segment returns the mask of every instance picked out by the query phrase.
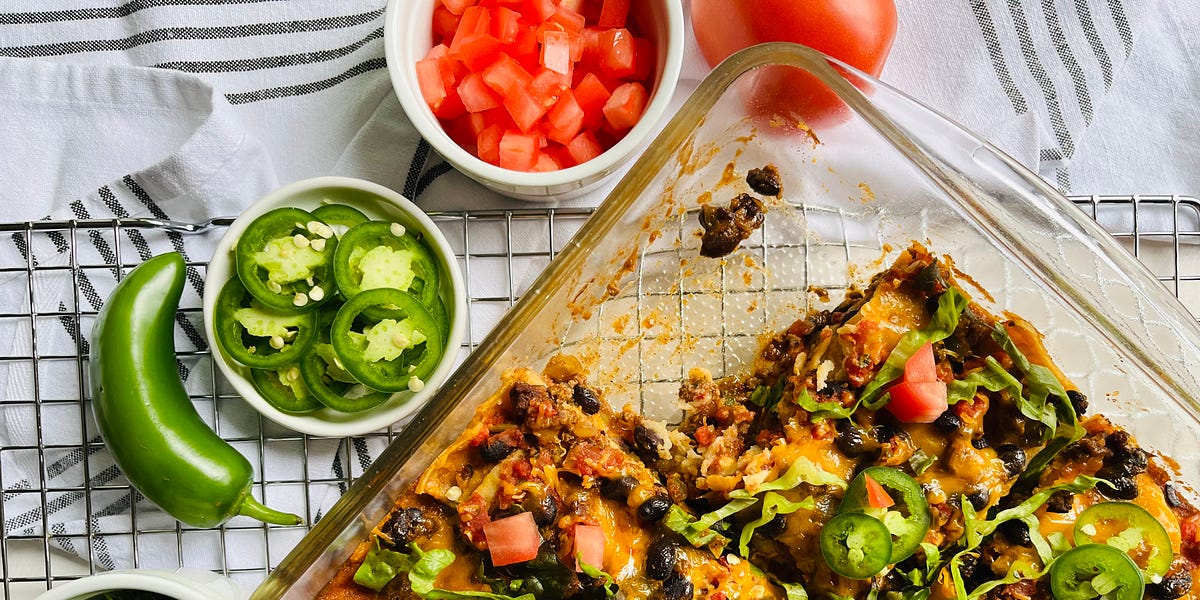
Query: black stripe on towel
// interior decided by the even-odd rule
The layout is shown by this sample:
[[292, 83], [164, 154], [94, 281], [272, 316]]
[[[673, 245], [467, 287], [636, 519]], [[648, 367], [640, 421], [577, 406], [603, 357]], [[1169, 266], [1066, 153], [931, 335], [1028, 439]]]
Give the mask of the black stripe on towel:
[[277, 68], [325, 62], [347, 56], [360, 49], [372, 41], [383, 38], [383, 27], [376, 29], [360, 40], [348, 45], [333, 49], [266, 57], [216, 61], [174, 61], [155, 64], [154, 67], [170, 69], [192, 73], [219, 73], [244, 72]]
[[227, 94], [226, 98], [230, 103], [235, 105], [309, 94], [329, 89], [352, 78], [365, 73], [386, 68], [385, 58], [377, 57], [363, 62], [336, 76], [318, 81], [303, 84], [270, 88], [247, 92]]
[[1085, 75], [1072, 50], [1069, 42], [1060, 22], [1055, 0], [1042, 0], [1042, 6], [1049, 34], [1057, 54], [1071, 78], [1074, 93], [1078, 101], [1080, 110], [1086, 125], [1090, 125], [1094, 115], [1093, 106]]
[[384, 13], [382, 9], [359, 14], [306, 20], [209, 27], [170, 27], [139, 32], [124, 38], [104, 40], [82, 40], [0, 48], [0, 56], [39, 57], [99, 51], [122, 51], [148, 44], [171, 40], [206, 40], [229, 39], [332, 30], [346, 28], [373, 22]]
[[[130, 191], [151, 213], [155, 217], [161, 219], [170, 219], [170, 217], [130, 175], [127, 175], [121, 180]], [[200, 297], [204, 295], [204, 279], [193, 265], [186, 267], [187, 277], [193, 288]], [[176, 231], [167, 231], [167, 236], [175, 250], [184, 258], [185, 262], [190, 262], [190, 258], [186, 250], [182, 234]], [[207, 348], [207, 342], [197, 348], [202, 350]]]
[[83, 20], [123, 18], [145, 9], [166, 6], [211, 6], [215, 5], [226, 6], [239, 3], [244, 4], [267, 2], [276, 2], [282, 0], [134, 0], [121, 6], [13, 13], [0, 13], [0, 24], [33, 24]]
[[987, 0], [970, 0], [970, 4], [983, 37], [991, 63], [1001, 87], [1008, 97], [1016, 114], [1025, 114], [1028, 110], [1027, 103], [1020, 89], [1016, 86], [1004, 57], [1003, 49], [991, 14], [987, 4]]
[[1113, 84], [1113, 67], [1111, 59], [1096, 27], [1089, 4], [1089, 0], [1074, 0], [1074, 5], [1085, 36], [1100, 68], [1105, 88], [1108, 89]]
[[419, 142], [412, 158], [403, 189], [402, 194], [407, 198], [411, 199], [415, 198], [417, 185], [421, 174], [424, 169], [431, 147], [429, 143], [422, 138]]
[[1125, 13], [1123, 4], [1121, 0], [1108, 0], [1108, 4], [1113, 20], [1118, 32], [1121, 37], [1126, 56], [1129, 56], [1133, 48], [1133, 32], [1127, 17]]
[[1023, 58], [1030, 73], [1040, 88], [1047, 107], [1053, 135], [1065, 157], [1070, 158], [1074, 153], [1074, 142], [1067, 127], [1057, 92], [1052, 81], [1041, 62], [1020, 0], [1007, 0], [1009, 12], [1013, 20]]

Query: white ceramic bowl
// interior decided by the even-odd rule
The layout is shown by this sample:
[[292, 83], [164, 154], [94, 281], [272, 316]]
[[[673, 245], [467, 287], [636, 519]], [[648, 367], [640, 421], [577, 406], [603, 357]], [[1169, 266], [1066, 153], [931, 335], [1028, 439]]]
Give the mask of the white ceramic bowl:
[[562, 200], [581, 195], [596, 188], [639, 150], [656, 130], [667, 108], [677, 83], [682, 62], [685, 31], [681, 2], [677, 0], [641, 0], [632, 3], [630, 16], [642, 24], [650, 24], [640, 32], [653, 41], [658, 53], [653, 90], [643, 116], [622, 140], [599, 156], [580, 165], [552, 172], [528, 173], [504, 169], [480, 159], [461, 147], [448, 136], [421, 96], [416, 76], [415, 63], [424, 57], [432, 46], [432, 12], [438, 0], [389, 0], [385, 18], [385, 49], [388, 69], [393, 87], [405, 112], [420, 134], [454, 167], [492, 190], [517, 199], [540, 201]]
[[[466, 327], [465, 287], [453, 250], [432, 220], [415, 205], [391, 189], [363, 180], [341, 177], [318, 177], [294, 183], [273, 191], [248, 207], [231, 225], [219, 242], [208, 267], [203, 305], [205, 328], [215, 363], [237, 391], [259, 412], [273, 421], [294, 430], [318, 436], [339, 437], [358, 435], [384, 428], [412, 414], [435, 393], [452, 368]], [[223, 284], [236, 274], [232, 252], [238, 239], [249, 223], [260, 215], [273, 209], [288, 206], [309, 210], [317, 208], [325, 199], [357, 208], [371, 218], [397, 222], [412, 230], [424, 233], [445, 275], [441, 292], [451, 323], [442, 360], [419, 392], [404, 391], [395, 393], [388, 401], [372, 409], [355, 413], [345, 413], [325, 408], [305, 414], [285, 413], [273, 407], [255, 389], [249, 379], [249, 369], [227, 357], [216, 342], [213, 319], [215, 303]]]
[[107, 572], [58, 585], [38, 596], [35, 600], [84, 600], [97, 594], [122, 590], [132, 590], [152, 592], [177, 600], [242, 600], [247, 596], [233, 581], [211, 572], [191, 569], [181, 569], [174, 571], [143, 569]]

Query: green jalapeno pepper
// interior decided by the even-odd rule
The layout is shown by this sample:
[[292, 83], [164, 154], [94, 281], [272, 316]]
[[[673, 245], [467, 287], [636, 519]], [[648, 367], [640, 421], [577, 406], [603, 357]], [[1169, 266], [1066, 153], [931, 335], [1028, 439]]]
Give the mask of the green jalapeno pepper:
[[299, 365], [288, 365], [278, 369], [252, 369], [250, 379], [255, 388], [267, 402], [280, 411], [292, 414], [301, 414], [314, 411], [324, 406], [316, 400], [302, 378]]
[[249, 224], [237, 242], [235, 252], [237, 274], [247, 290], [263, 305], [279, 311], [308, 311], [334, 297], [336, 283], [332, 270], [337, 241], [331, 228], [306, 211], [295, 208], [285, 207], [264, 213]]
[[1140, 600], [1143, 596], [1145, 586], [1142, 571], [1126, 553], [1107, 545], [1091, 543], [1079, 546], [1066, 552], [1057, 559], [1051, 568], [1050, 575], [1051, 589], [1055, 600], [1089, 600], [1097, 598], [1107, 598], [1111, 600]]
[[90, 382], [96, 423], [118, 466], [137, 490], [176, 519], [196, 527], [214, 527], [239, 514], [276, 524], [293, 525], [300, 523], [300, 517], [274, 510], [259, 503], [250, 493], [254, 470], [247, 459], [214, 433], [203, 421], [192, 404], [179, 375], [174, 348], [175, 315], [185, 281], [185, 263], [178, 253], [169, 253], [152, 258], [133, 270], [118, 284], [97, 317], [90, 341]]
[[440, 276], [438, 267], [432, 252], [424, 242], [398, 224], [379, 221], [371, 221], [354, 226], [343, 235], [335, 254], [334, 271], [338, 287], [345, 298], [349, 299], [366, 289], [389, 288], [408, 292], [419, 298], [426, 307], [432, 306], [437, 300]]
[[350, 206], [341, 204], [324, 204], [312, 211], [312, 216], [318, 220], [331, 226], [339, 238], [347, 229], [370, 220], [364, 213]]
[[[443, 346], [444, 330], [416, 296], [388, 287], [362, 291], [340, 308], [332, 324], [330, 335], [333, 348], [346, 370], [357, 380], [373, 390], [391, 392], [407, 389], [417, 390], [424, 385], [423, 381], [436, 367], [444, 350]], [[383, 318], [376, 319], [366, 314], [371, 309], [383, 312]]]
[[819, 541], [822, 554], [831, 569], [842, 576], [855, 579], [867, 579], [879, 573], [891, 562], [892, 534], [880, 520], [862, 513], [849, 512], [836, 515], [822, 528]]
[[264, 306], [247, 291], [238, 277], [232, 277], [223, 287], [216, 301], [214, 316], [214, 328], [219, 346], [232, 359], [246, 366], [257, 369], [272, 369], [296, 362], [304, 355], [317, 337], [315, 325], [317, 318], [313, 312], [295, 313], [285, 313]]
[[1074, 528], [1074, 537], [1076, 544], [1103, 543], [1133, 554], [1134, 561], [1139, 554], [1146, 555], [1141, 565], [1147, 577], [1164, 576], [1174, 560], [1170, 536], [1160, 522], [1142, 507], [1129, 502], [1101, 502], [1086, 509], [1079, 515]]
[[[908, 475], [896, 469], [885, 467], [871, 467], [864, 470], [851, 482], [839, 507], [839, 513], [864, 513], [876, 518], [885, 524], [892, 536], [891, 560], [898, 563], [915, 553], [930, 526], [931, 518], [928, 504], [923, 490], [918, 482]], [[868, 476], [883, 487], [895, 502], [895, 506], [886, 509], [872, 508], [867, 498], [866, 480]]]
[[368, 389], [360, 383], [343, 367], [330, 342], [330, 329], [337, 313], [336, 309], [326, 305], [318, 313], [318, 340], [301, 361], [300, 368], [303, 379], [314, 398], [324, 406], [342, 412], [357, 412], [370, 409], [388, 400], [392, 394]]

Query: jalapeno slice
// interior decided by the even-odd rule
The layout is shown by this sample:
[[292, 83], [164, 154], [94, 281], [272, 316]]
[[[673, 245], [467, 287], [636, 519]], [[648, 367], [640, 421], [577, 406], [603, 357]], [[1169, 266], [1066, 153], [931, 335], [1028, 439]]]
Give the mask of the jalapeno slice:
[[285, 313], [265, 306], [250, 294], [237, 277], [232, 277], [221, 290], [216, 301], [214, 320], [217, 342], [223, 352], [232, 359], [248, 367], [259, 369], [275, 368], [298, 361], [307, 351], [316, 337], [314, 313]]
[[379, 221], [371, 221], [351, 227], [342, 237], [335, 254], [334, 271], [338, 286], [344, 297], [350, 299], [366, 289], [388, 288], [408, 292], [417, 297], [427, 307], [432, 306], [437, 299], [440, 275], [433, 253], [422, 240], [399, 224]]
[[266, 401], [282, 412], [296, 414], [310, 412], [321, 408], [322, 404], [315, 399], [304, 383], [298, 366], [291, 365], [278, 370], [256, 369], [251, 369], [251, 382]]
[[346, 230], [354, 226], [371, 220], [364, 213], [350, 206], [341, 204], [324, 204], [312, 211], [312, 216], [318, 220], [334, 228], [335, 235], [340, 239]]
[[[347, 371], [361, 383], [374, 390], [386, 392], [420, 389], [428, 376], [436, 367], [443, 352], [444, 330], [416, 296], [392, 288], [379, 288], [364, 291], [353, 297], [340, 308], [333, 322], [330, 333], [333, 349]], [[382, 319], [371, 316], [382, 312]]]
[[[893, 562], [899, 562], [914, 554], [930, 527], [931, 519], [928, 503], [923, 490], [918, 482], [910, 476], [896, 469], [885, 467], [870, 467], [865, 469], [851, 482], [839, 507], [839, 512], [844, 514], [861, 513], [869, 515], [883, 523], [890, 532], [892, 541], [891, 558]], [[895, 506], [885, 509], [873, 508], [869, 503], [866, 480], [868, 476], [884, 488], [895, 502]]]
[[306, 311], [315, 308], [335, 295], [335, 280], [332, 270], [337, 243], [332, 228], [301, 209], [286, 207], [267, 212], [252, 221], [238, 240], [235, 251], [236, 267], [238, 276], [248, 291], [265, 306], [282, 311]]
[[306, 385], [316, 400], [326, 407], [342, 412], [358, 412], [372, 408], [386, 401], [391, 395], [387, 393], [368, 389], [347, 372], [337, 356], [330, 341], [330, 329], [338, 310], [327, 306], [320, 310], [318, 316], [318, 333], [317, 340], [300, 363], [301, 375]]
[[1126, 552], [1145, 572], [1149, 578], [1166, 575], [1174, 558], [1170, 537], [1160, 522], [1141, 506], [1128, 502], [1101, 502], [1086, 509], [1079, 515], [1074, 528], [1075, 544], [1098, 543], [1105, 544]]
[[824, 558], [831, 569], [842, 576], [855, 579], [867, 579], [879, 573], [891, 562], [892, 535], [883, 522], [866, 514], [852, 512], [835, 515], [822, 529], [820, 535], [820, 547]]
[[1142, 572], [1129, 556], [1120, 550], [1107, 545], [1091, 543], [1079, 546], [1061, 555], [1051, 567], [1050, 579], [1053, 596], [1056, 600], [1088, 600], [1102, 597], [1111, 600], [1140, 600], [1143, 596], [1145, 584]]

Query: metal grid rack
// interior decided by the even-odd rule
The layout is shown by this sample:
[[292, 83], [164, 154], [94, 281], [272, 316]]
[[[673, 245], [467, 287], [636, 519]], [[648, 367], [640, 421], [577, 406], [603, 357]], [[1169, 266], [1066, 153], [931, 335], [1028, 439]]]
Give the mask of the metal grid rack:
[[[51, 221], [0, 224], [0, 240], [9, 237], [19, 252], [10, 260], [0, 251], [0, 299], [6, 285], [23, 295], [21, 311], [0, 304], [0, 331], [8, 323], [24, 333], [26, 353], [0, 350], [0, 371], [24, 364], [32, 374], [32, 397], [15, 397], [0, 391], [0, 411], [33, 413], [25, 422], [0, 412], [0, 433], [22, 423], [36, 430], [26, 444], [0, 438], [0, 524], [0, 573], [5, 598], [31, 597], [53, 583], [77, 578], [111, 566], [183, 566], [216, 571], [233, 577], [244, 589], [253, 589], [302, 537], [308, 527], [279, 528], [239, 518], [216, 530], [200, 530], [167, 523], [138, 496], [113, 467], [102, 471], [88, 468], [92, 457], [105, 454], [101, 439], [86, 427], [86, 341], [81, 334], [95, 317], [93, 291], [85, 280], [89, 272], [115, 273], [118, 266], [127, 270], [145, 258], [143, 232], [164, 231], [217, 238], [232, 219], [217, 219], [197, 227], [157, 220]], [[216, 431], [257, 462], [256, 496], [269, 500], [297, 496], [308, 524], [367, 467], [373, 454], [394, 437], [394, 429], [356, 438], [329, 440], [295, 433], [268, 423], [217, 382], [202, 338], [197, 348], [179, 351], [181, 363], [208, 376], [210, 385], [192, 396]], [[431, 214], [455, 248], [467, 285], [469, 327], [460, 355], [470, 352], [584, 222], [590, 209], [534, 209]], [[1175, 196], [1093, 196], [1072, 198], [1079, 207], [1103, 224], [1153, 271], [1196, 314], [1200, 314], [1200, 200]], [[70, 280], [69, 301], [46, 307], [39, 300], [44, 276], [55, 273]], [[40, 235], [67, 258], [56, 264], [41, 264], [28, 249]], [[70, 333], [71, 347], [39, 345], [39, 333], [50, 327]], [[181, 322], [200, 323], [199, 298], [184, 301]], [[69, 514], [68, 505], [82, 506], [82, 515], [103, 514], [66, 525], [56, 515]], [[52, 379], [71, 380], [76, 393], [47, 393]], [[77, 463], [83, 470], [77, 482], [63, 485], [57, 477]], [[110, 249], [94, 262], [77, 251], [83, 245]], [[282, 453], [299, 457], [281, 469], [268, 461]], [[35, 465], [31, 476], [20, 478], [13, 465]], [[188, 264], [201, 276], [205, 263], [192, 260]], [[74, 439], [62, 439], [61, 429], [74, 431]], [[167, 558], [146, 556], [168, 548]], [[75, 420], [73, 427], [62, 427], [62, 420]], [[333, 458], [327, 466], [315, 457]], [[41, 515], [51, 515], [43, 527]]]

